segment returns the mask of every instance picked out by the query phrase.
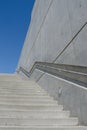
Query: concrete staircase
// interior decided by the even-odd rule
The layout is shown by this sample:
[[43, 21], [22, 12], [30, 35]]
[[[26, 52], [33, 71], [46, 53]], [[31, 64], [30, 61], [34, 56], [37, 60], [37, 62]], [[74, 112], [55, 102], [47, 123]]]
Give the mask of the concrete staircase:
[[23, 80], [15, 74], [13, 75], [1, 74], [0, 77], [0, 130], [87, 130], [87, 127], [83, 126], [79, 126], [78, 121], [79, 120], [75, 117], [70, 117], [70, 113], [69, 111], [65, 111], [63, 110], [63, 106], [58, 104], [58, 102], [53, 100], [53, 98], [51, 97], [34, 82], [30, 81], [25, 81]]

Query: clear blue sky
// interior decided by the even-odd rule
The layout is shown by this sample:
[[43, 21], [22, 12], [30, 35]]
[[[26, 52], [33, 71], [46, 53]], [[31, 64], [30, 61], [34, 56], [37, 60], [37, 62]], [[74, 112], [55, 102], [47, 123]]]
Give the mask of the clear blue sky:
[[0, 73], [14, 73], [16, 69], [18, 62], [21, 51], [26, 35], [28, 28], [30, 22], [32, 9], [34, 4], [34, 0], [0, 0]]

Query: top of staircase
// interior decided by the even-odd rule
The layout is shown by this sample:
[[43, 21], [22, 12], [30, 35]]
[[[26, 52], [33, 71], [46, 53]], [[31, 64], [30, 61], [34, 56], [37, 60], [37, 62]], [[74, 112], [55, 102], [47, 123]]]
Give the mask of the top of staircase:
[[1, 73], [0, 76], [0, 81], [11, 81], [22, 80], [20, 76], [16, 74], [6, 74], [8, 73], [5, 74]]

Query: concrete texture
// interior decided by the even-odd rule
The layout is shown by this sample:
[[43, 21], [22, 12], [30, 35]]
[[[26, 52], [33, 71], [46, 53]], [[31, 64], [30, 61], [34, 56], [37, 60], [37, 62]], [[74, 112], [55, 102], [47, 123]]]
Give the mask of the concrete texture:
[[35, 70], [30, 77], [30, 80], [33, 80], [37, 82], [39, 79], [44, 73], [44, 72], [37, 69], [35, 69]]
[[87, 24], [85, 27], [73, 41], [71, 45], [70, 43], [70, 45], [60, 56], [56, 61], [56, 63], [66, 64], [77, 65], [83, 66], [87, 66], [87, 60], [85, 60], [87, 57], [87, 46], [86, 48], [87, 44]]
[[[67, 130], [65, 129], [74, 130], [84, 130], [87, 128], [85, 127], [79, 126], [78, 122], [78, 118], [70, 116], [70, 112], [64, 110], [63, 105], [61, 105], [56, 101], [48, 95], [48, 93], [41, 88], [38, 84], [32, 81], [28, 81], [22, 80], [19, 76], [19, 81], [17, 77], [17, 75], [11, 76], [13, 75], [0, 75], [0, 78], [4, 80], [1, 81], [0, 79], [0, 130], [18, 130], [22, 129], [29, 130], [35, 130], [39, 129], [44, 130], [48, 129], [49, 130], [52, 128], [52, 130]], [[14, 77], [15, 81], [12, 80]], [[10, 87], [9, 85], [10, 82]], [[9, 80], [6, 80], [7, 79]]]
[[69, 110], [71, 110], [71, 115], [76, 116], [80, 119], [79, 120], [80, 124], [86, 125], [87, 123], [87, 111], [86, 113], [87, 107], [87, 88], [85, 88], [79, 85], [77, 85], [71, 82], [69, 82], [63, 79], [59, 78], [56, 77], [48, 74], [46, 74], [38, 81], [38, 85], [39, 83], [50, 95], [51, 96], [56, 100], [58, 100], [59, 103], [64, 105], [64, 109]]
[[[67, 64], [74, 65], [83, 66], [87, 66], [87, 59], [86, 61], [87, 55], [87, 24], [85, 24], [87, 21], [87, 0], [40, 0], [36, 0], [32, 14], [31, 22], [25, 41], [20, 57], [17, 69], [21, 68], [20, 67], [20, 66], [27, 70], [29, 72], [35, 62], [35, 61], [39, 61], [55, 63]], [[86, 90], [82, 88], [82, 86], [78, 87], [78, 86], [69, 82], [67, 82], [63, 80], [54, 78], [47, 74], [44, 74], [41, 79], [42, 72], [37, 71], [36, 69], [32, 75], [31, 74], [31, 79], [36, 81], [53, 97], [57, 100], [59, 99], [60, 103], [63, 103], [65, 108], [68, 110], [70, 110], [72, 115], [78, 116], [79, 120], [81, 124], [87, 125], [87, 113], [86, 115], [87, 103], [86, 98], [87, 92]], [[78, 32], [78, 34], [74, 39], [74, 37]], [[25, 76], [21, 73], [20, 71], [20, 75]], [[84, 24], [86, 25], [81, 29]], [[82, 127], [81, 130], [83, 129]]]
[[[33, 11], [32, 15], [31, 24], [27, 34], [22, 52], [20, 58], [18, 66], [18, 68], [21, 66], [25, 68], [25, 69], [29, 71], [36, 60], [37, 61], [45, 61], [49, 62], [64, 63], [62, 62], [69, 64], [80, 65], [87, 66], [87, 63], [85, 59], [87, 57], [86, 44], [87, 37], [86, 36], [87, 29], [86, 25], [83, 30], [79, 33], [75, 40], [71, 42], [71, 44], [66, 48], [62, 54], [61, 53], [63, 50], [68, 44], [80, 29], [87, 21], [87, 0], [63, 0], [64, 1], [58, 0], [42, 0], [36, 0]], [[57, 58], [58, 56], [58, 60]]]

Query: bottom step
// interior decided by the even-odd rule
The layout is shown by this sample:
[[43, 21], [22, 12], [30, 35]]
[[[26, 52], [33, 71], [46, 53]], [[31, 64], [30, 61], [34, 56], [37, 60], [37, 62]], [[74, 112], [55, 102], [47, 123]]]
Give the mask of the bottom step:
[[24, 119], [14, 118], [0, 118], [0, 126], [30, 126], [28, 127], [32, 126], [30, 127], [35, 126], [51, 126], [49, 127], [53, 126], [57, 126], [56, 127], [63, 125], [64, 126], [73, 126], [78, 125], [78, 119], [76, 118], [65, 118], [61, 119], [63, 118], [55, 119], [40, 119], [42, 118], [39, 119], [35, 118], [37, 119], [31, 118], [32, 119], [28, 119], [24, 118], [26, 119], [22, 118]]
[[70, 127], [66, 126], [52, 127], [49, 126], [49, 129], [48, 126], [47, 127], [45, 126], [42, 127], [36, 126], [36, 128], [34, 127], [27, 127], [13, 126], [8, 126], [4, 127], [6, 126], [2, 126], [1, 125], [0, 130], [87, 130], [87, 127], [85, 126], [68, 126]]

